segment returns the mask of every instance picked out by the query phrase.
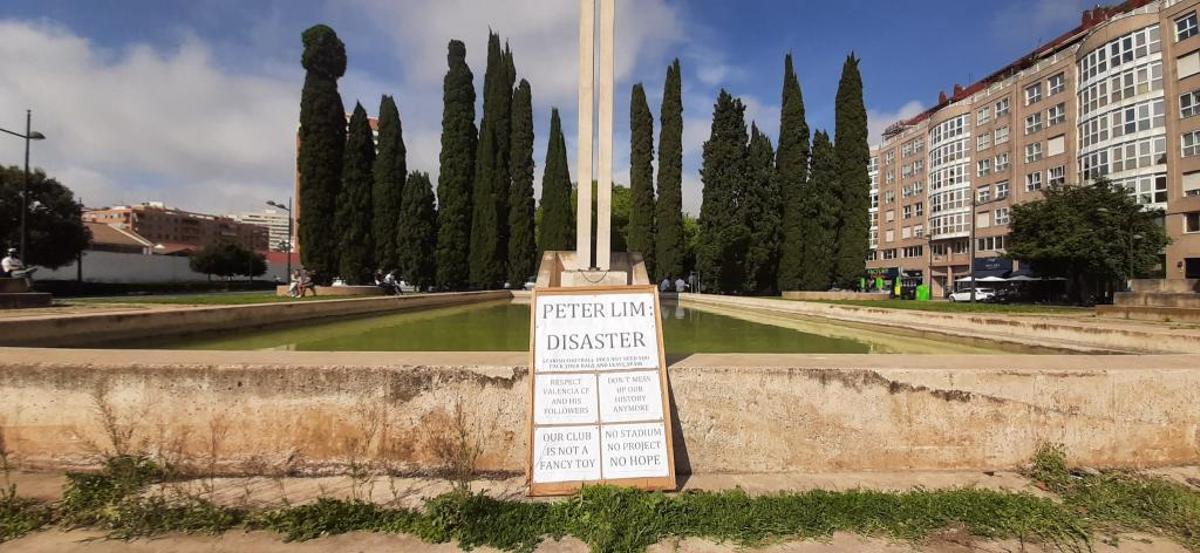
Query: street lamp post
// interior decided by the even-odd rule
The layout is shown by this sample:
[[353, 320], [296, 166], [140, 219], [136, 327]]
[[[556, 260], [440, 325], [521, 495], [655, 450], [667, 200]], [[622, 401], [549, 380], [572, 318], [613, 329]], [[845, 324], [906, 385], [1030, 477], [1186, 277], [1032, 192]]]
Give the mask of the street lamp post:
[[290, 280], [292, 271], [291, 260], [291, 254], [293, 250], [294, 231], [293, 227], [292, 206], [293, 197], [289, 197], [288, 203], [286, 207], [280, 203], [272, 201], [266, 201], [267, 205], [281, 209], [287, 213], [288, 221], [288, 230], [287, 245], [285, 253], [286, 255], [286, 278]]
[[28, 233], [27, 224], [28, 201], [30, 181], [30, 170], [29, 166], [30, 154], [30, 141], [35, 140], [42, 140], [46, 138], [42, 133], [31, 131], [31, 110], [27, 110], [27, 122], [25, 134], [19, 133], [0, 128], [0, 132], [16, 136], [25, 140], [24, 177], [23, 187], [21, 196], [22, 200], [19, 255], [22, 260], [26, 260]]

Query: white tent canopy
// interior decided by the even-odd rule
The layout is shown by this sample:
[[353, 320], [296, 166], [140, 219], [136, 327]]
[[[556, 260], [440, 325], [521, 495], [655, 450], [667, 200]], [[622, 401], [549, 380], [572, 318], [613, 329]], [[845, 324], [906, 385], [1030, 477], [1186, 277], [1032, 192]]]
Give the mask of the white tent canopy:
[[[987, 276], [975, 280], [978, 282], [1005, 282], [1009, 280], [1001, 277], [992, 276]], [[956, 282], [972, 282], [972, 277], [968, 276], [957, 279], [956, 278]]]

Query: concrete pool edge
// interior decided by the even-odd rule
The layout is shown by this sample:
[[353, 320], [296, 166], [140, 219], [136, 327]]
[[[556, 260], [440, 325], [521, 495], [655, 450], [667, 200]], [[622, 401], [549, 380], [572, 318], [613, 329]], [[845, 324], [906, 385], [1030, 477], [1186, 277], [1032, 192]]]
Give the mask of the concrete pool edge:
[[[1026, 461], [1040, 442], [1063, 443], [1075, 463], [1102, 468], [1194, 464], [1200, 459], [1200, 355], [1063, 356], [965, 355], [699, 354], [673, 359], [669, 370], [681, 472], [705, 473], [1011, 469]], [[100, 404], [148, 450], [200, 457], [215, 434], [222, 440], [218, 462], [227, 474], [283, 471], [309, 475], [343, 472], [357, 459], [369, 458], [396, 473], [430, 473], [442, 466], [437, 453], [444, 433], [454, 434], [454, 404], [462, 404], [483, 450], [479, 469], [513, 474], [524, 470], [527, 385], [524, 352], [443, 353], [166, 351], [3, 348], [0, 355], [0, 423], [17, 463], [30, 468], [81, 468], [93, 465], [99, 451], [111, 449], [111, 436], [98, 414]]]

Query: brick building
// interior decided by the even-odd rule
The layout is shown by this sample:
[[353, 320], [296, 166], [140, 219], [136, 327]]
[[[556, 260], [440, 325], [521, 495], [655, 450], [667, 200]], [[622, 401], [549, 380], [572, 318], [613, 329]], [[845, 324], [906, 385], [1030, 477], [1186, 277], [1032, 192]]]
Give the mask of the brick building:
[[1040, 198], [1045, 187], [1084, 182], [1103, 176], [1126, 187], [1144, 206], [1165, 210], [1164, 224], [1173, 243], [1163, 252], [1166, 278], [1200, 278], [1200, 116], [1200, 26], [1196, 23], [1200, 0], [1129, 0], [1121, 4], [1084, 11], [1080, 25], [978, 82], [941, 94], [935, 107], [886, 129], [882, 143], [873, 148], [871, 162], [871, 228], [867, 270], [918, 278], [931, 284], [936, 298], [970, 272], [972, 258], [977, 273], [1019, 274], [1029, 270], [1002, 258], [1012, 204]]
[[198, 250], [211, 243], [220, 240], [229, 240], [255, 251], [267, 251], [269, 246], [269, 229], [264, 226], [241, 223], [230, 217], [189, 212], [166, 206], [160, 202], [145, 202], [137, 205], [90, 209], [83, 212], [82, 217], [84, 222], [105, 224], [130, 231], [163, 248], [156, 248], [156, 253], [174, 253]]

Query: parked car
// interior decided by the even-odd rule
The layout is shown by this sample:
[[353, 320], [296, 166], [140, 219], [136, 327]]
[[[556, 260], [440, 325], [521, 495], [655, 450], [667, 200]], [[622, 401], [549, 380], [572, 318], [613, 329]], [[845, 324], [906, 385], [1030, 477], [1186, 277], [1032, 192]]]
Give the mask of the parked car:
[[[985, 302], [990, 301], [995, 297], [996, 293], [995, 289], [991, 288], [981, 288], [975, 288], [975, 300], [978, 302]], [[956, 292], [949, 295], [949, 301], [956, 302], [964, 301], [969, 302], [971, 299], [971, 289], [967, 289]]]

